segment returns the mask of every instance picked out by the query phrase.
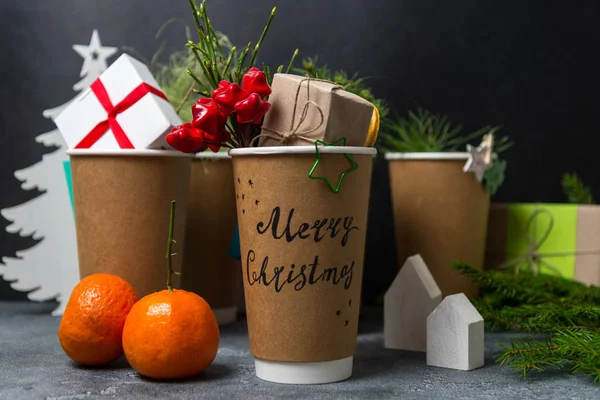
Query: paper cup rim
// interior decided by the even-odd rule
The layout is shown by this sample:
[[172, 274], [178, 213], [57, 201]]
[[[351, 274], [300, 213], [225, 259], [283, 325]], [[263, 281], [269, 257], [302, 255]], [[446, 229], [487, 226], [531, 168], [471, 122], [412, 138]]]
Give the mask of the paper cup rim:
[[220, 151], [215, 153], [211, 151], [203, 151], [205, 152], [196, 153], [194, 158], [197, 159], [202, 160], [229, 159], [232, 157], [227, 153], [229, 152], [222, 152]]
[[163, 157], [184, 157], [191, 158], [195, 155], [172, 150], [152, 149], [70, 149], [65, 153], [70, 156], [140, 156]]
[[337, 382], [350, 378], [352, 374], [353, 362], [353, 356], [345, 358], [331, 361], [315, 362], [285, 362], [266, 360], [255, 358], [255, 372], [257, 377], [266, 381], [285, 384], [321, 384]]
[[[254, 147], [230, 149], [229, 154], [231, 156], [265, 155], [284, 154], [315, 154], [315, 145], [310, 146], [276, 146]], [[319, 153], [324, 154], [340, 154], [363, 155], [375, 156], [377, 153], [377, 149], [372, 147], [344, 146], [321, 146], [319, 149]]]
[[469, 158], [469, 152], [409, 152], [405, 153], [399, 152], [394, 152], [392, 153], [385, 153], [385, 160], [465, 160]]

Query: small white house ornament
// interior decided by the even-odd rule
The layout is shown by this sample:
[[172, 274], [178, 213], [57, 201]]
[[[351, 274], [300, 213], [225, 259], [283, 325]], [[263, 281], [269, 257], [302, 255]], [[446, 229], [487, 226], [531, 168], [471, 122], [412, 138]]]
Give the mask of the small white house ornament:
[[427, 319], [427, 365], [467, 371], [484, 366], [484, 321], [481, 315], [464, 294], [448, 295], [431, 314]]
[[421, 256], [415, 255], [408, 258], [394, 280], [384, 297], [384, 344], [385, 348], [422, 352], [426, 351], [427, 319], [433, 310], [441, 303], [442, 293]]

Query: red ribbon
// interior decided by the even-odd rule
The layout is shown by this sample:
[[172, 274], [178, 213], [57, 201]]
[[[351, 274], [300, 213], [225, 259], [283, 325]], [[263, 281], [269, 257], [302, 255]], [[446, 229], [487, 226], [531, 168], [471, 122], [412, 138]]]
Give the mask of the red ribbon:
[[140, 84], [119, 103], [117, 105], [113, 105], [103, 84], [99, 78], [91, 86], [92, 91], [107, 113], [107, 119], [99, 122], [74, 148], [89, 148], [95, 143], [110, 129], [112, 132], [120, 148], [127, 149], [134, 149], [133, 145], [116, 119], [117, 115], [123, 112], [143, 98], [147, 94], [151, 93], [168, 101], [165, 95], [159, 90], [145, 83]]

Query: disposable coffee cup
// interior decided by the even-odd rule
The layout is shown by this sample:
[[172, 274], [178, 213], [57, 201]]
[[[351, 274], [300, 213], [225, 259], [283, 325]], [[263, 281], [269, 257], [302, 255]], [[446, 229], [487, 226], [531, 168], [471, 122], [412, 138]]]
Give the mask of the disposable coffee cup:
[[245, 299], [251, 353], [255, 359], [256, 375], [263, 380], [292, 384], [313, 384], [340, 381], [350, 377], [356, 345], [372, 166], [372, 157], [377, 153], [374, 148], [321, 146], [317, 149], [313, 146], [247, 148], [231, 150], [241, 249]]
[[[172, 200], [176, 200], [176, 210], [173, 251], [176, 255], [172, 259], [174, 270], [179, 271], [181, 266], [188, 198], [191, 158], [183, 153], [159, 150], [104, 150], [83, 149], [69, 151], [71, 167], [80, 278], [97, 273], [105, 273], [118, 275], [130, 283], [140, 297], [166, 288], [166, 253], [169, 228], [169, 212]], [[179, 276], [173, 276], [174, 287], [179, 287]]]
[[205, 299], [212, 309], [220, 325], [234, 322], [237, 317], [236, 288], [239, 272], [239, 261], [229, 256], [228, 251], [235, 228], [237, 218], [231, 159], [226, 152], [205, 152], [197, 154], [192, 161], [187, 219], [181, 280], [182, 288], [196, 293]]
[[450, 268], [453, 261], [464, 261], [479, 269], [483, 268], [490, 198], [489, 190], [470, 172], [464, 172], [463, 168], [468, 159], [468, 153], [450, 152], [448, 153], [388, 153], [385, 157], [388, 161], [394, 221], [398, 269], [402, 266], [408, 257], [417, 254], [421, 255], [442, 292], [443, 296], [459, 293], [463, 293], [472, 299], [478, 296], [478, 287], [469, 279]]

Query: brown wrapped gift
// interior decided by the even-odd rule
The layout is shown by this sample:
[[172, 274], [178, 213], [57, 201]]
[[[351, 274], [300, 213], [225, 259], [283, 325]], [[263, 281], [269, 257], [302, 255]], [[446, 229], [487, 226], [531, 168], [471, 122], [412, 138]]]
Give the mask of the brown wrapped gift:
[[269, 97], [271, 108], [264, 118], [259, 146], [275, 146], [286, 145], [293, 146], [312, 145], [316, 139], [331, 143], [345, 136], [347, 146], [365, 146], [370, 122], [373, 114], [373, 105], [357, 95], [347, 92], [340, 86], [330, 82], [289, 74], [275, 74], [272, 86], [272, 93]]

